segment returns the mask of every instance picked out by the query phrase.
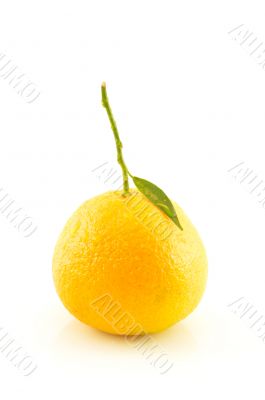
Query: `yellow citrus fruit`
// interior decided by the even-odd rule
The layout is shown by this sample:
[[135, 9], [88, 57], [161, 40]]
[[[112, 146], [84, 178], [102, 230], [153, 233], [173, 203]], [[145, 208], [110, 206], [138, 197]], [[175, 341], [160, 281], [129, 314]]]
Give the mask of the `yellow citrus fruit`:
[[137, 190], [133, 189], [127, 197], [120, 192], [108, 192], [93, 198], [81, 205], [68, 221], [60, 236], [55, 249], [53, 261], [53, 276], [57, 292], [66, 308], [79, 320], [91, 326], [112, 334], [129, 335], [151, 333], [162, 331], [191, 313], [200, 301], [205, 288], [207, 277], [207, 261], [205, 251], [198, 233], [180, 207], [173, 202], [176, 211], [183, 228], [182, 232], [168, 217]]

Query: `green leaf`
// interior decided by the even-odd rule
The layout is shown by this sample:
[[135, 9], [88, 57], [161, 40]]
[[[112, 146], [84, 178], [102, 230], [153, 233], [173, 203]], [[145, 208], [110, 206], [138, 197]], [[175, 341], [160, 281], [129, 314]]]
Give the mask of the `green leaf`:
[[132, 177], [134, 183], [140, 192], [148, 199], [158, 208], [166, 214], [182, 231], [183, 229], [178, 218], [176, 212], [172, 203], [165, 193], [158, 187], [152, 183], [144, 179], [137, 177]]

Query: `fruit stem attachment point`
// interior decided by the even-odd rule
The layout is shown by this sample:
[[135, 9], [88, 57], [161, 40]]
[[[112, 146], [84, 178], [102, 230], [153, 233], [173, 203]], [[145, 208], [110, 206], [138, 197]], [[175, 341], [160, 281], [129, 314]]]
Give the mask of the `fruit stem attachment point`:
[[120, 139], [116, 123], [113, 116], [111, 108], [109, 102], [107, 94], [106, 85], [104, 81], [101, 86], [102, 102], [103, 107], [105, 108], [109, 119], [112, 130], [114, 134], [116, 144], [117, 154], [117, 160], [120, 165], [122, 170], [123, 180], [123, 187], [124, 195], [130, 194], [129, 193], [129, 187], [128, 170], [125, 163], [123, 158], [122, 147], [122, 143]]

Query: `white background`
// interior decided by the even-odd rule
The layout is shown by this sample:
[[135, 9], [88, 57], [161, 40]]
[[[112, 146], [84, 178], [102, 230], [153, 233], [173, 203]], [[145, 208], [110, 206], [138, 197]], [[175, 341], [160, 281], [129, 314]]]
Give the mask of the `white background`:
[[[4, 399], [71, 399], [202, 398], [206, 399], [263, 398], [265, 344], [254, 328], [228, 305], [243, 296], [261, 316], [265, 311], [264, 280], [265, 276], [264, 232], [265, 211], [257, 196], [227, 170], [241, 162], [265, 181], [264, 144], [265, 117], [264, 110], [265, 86], [265, 70], [259, 65], [258, 52], [253, 55], [228, 32], [242, 24], [257, 37], [256, 44], [265, 41], [264, 2], [260, 1], [140, 1], [18, 1], [2, 3], [0, 17], [0, 49], [36, 86], [41, 93], [38, 99], [30, 105], [11, 86], [6, 79], [0, 77], [1, 134], [0, 157], [0, 185], [38, 225], [38, 230], [27, 239], [0, 213], [1, 250], [0, 255], [0, 324], [31, 356], [39, 366], [31, 376], [26, 377], [0, 352], [0, 397]], [[107, 118], [100, 101], [100, 85], [103, 80], [107, 81], [109, 95], [124, 145], [124, 155], [131, 172], [157, 184], [182, 206], [200, 232], [207, 250], [209, 261], [209, 279], [205, 296], [196, 311], [184, 321], [153, 338], [166, 350], [175, 367], [163, 376], [121, 338], [100, 333], [78, 322], [65, 310], [54, 290], [51, 272], [51, 261], [55, 242], [66, 220], [83, 201], [110, 188], [91, 171], [104, 161], [115, 165], [115, 146]]]

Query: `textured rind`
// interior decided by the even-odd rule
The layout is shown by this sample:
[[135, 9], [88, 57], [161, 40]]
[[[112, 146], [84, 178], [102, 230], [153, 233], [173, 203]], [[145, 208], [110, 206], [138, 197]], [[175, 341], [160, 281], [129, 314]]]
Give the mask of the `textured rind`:
[[134, 330], [132, 334], [157, 332], [165, 329], [190, 314], [200, 301], [205, 288], [207, 277], [207, 260], [204, 248], [198, 233], [180, 207], [173, 203], [184, 231], [179, 230], [168, 217], [151, 203], [138, 191], [132, 189], [130, 197], [123, 197], [121, 192], [108, 192], [93, 198], [83, 203], [67, 222], [57, 242], [53, 259], [53, 276], [57, 292], [66, 308], [82, 322], [109, 333], [120, 334], [128, 333], [129, 328], [122, 331], [118, 329], [113, 315], [97, 311], [94, 306], [96, 300], [107, 294], [109, 299], [121, 306], [120, 311], [130, 316], [128, 326], [134, 321], [139, 324], [139, 330]]

